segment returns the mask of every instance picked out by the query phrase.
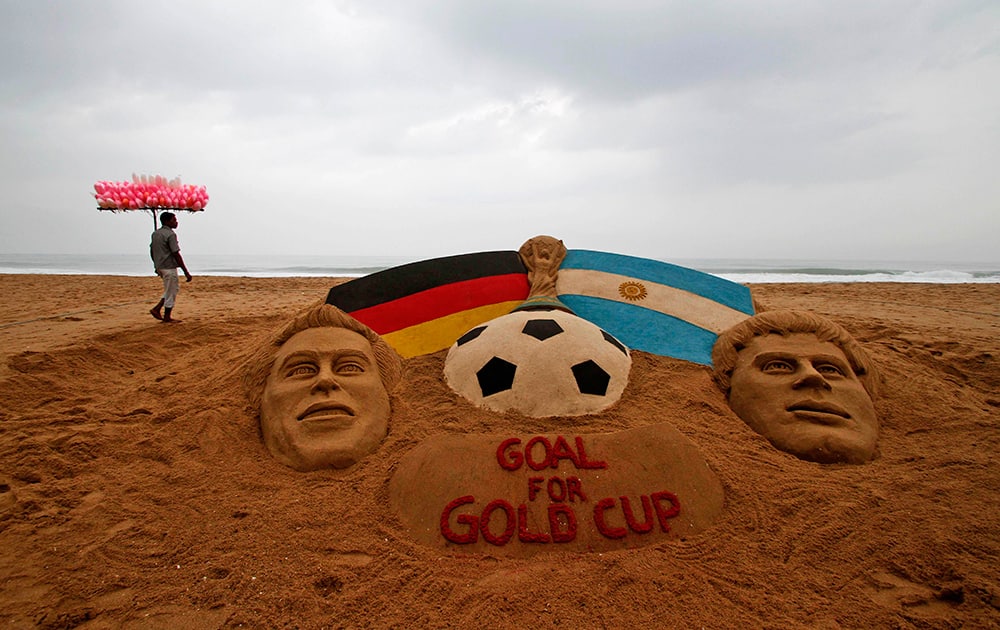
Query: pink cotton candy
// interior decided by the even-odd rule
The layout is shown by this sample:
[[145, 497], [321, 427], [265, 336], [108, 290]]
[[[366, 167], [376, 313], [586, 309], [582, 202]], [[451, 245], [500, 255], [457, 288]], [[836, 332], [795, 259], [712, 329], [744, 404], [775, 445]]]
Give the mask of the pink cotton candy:
[[182, 184], [179, 177], [169, 180], [161, 175], [138, 175], [133, 172], [131, 181], [116, 182], [105, 180], [99, 180], [93, 185], [95, 192], [94, 196], [100, 209], [119, 210], [131, 210], [136, 209], [153, 211], [167, 208], [194, 211], [203, 210], [208, 201], [208, 194], [205, 186]]

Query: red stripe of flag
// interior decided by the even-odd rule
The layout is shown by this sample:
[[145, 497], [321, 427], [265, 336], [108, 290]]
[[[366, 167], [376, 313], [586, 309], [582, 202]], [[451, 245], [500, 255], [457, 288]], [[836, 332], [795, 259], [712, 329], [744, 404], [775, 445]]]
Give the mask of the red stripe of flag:
[[526, 299], [529, 288], [526, 274], [514, 273], [461, 281], [440, 286], [376, 305], [351, 312], [352, 316], [380, 334], [386, 334], [455, 313], [496, 303]]

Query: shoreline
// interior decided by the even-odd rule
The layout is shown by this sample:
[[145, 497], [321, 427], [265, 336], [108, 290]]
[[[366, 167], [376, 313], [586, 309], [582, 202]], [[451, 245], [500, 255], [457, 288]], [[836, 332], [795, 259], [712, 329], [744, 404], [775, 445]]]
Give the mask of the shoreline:
[[[0, 300], [0, 377], [5, 374], [7, 358], [16, 352], [45, 350], [93, 335], [107, 334], [127, 328], [163, 327], [147, 313], [162, 291], [160, 279], [152, 275], [143, 277], [102, 275], [0, 274], [0, 294], [22, 298]], [[965, 326], [978, 330], [1000, 320], [1000, 284], [914, 284], [890, 282], [886, 283], [780, 283], [746, 284], [760, 308], [812, 310], [845, 326], [862, 342], [864, 319], [881, 316], [905, 322], [919, 316], [941, 317], [940, 325], [958, 330]], [[191, 283], [181, 282], [176, 314], [181, 323], [207, 322], [237, 314], [245, 316], [290, 317], [297, 311], [325, 298], [330, 287], [354, 279], [350, 277], [299, 277], [261, 278], [237, 276], [196, 276]]]
[[[1000, 283], [1000, 261], [895, 260], [761, 259], [719, 258], [653, 258], [658, 261], [719, 276], [737, 283], [806, 282], [924, 282], [933, 284], [950, 283]], [[411, 263], [430, 260], [436, 256], [336, 255], [270, 255], [260, 256], [201, 253], [189, 252], [199, 276], [275, 278], [298, 277], [359, 277]], [[146, 254], [0, 254], [0, 274], [117, 275], [140, 277], [149, 275], [150, 263]]]

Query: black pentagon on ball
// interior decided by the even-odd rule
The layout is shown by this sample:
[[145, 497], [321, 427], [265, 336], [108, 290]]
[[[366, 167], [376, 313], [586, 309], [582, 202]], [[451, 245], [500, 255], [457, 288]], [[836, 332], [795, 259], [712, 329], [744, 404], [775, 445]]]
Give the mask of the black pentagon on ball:
[[477, 338], [482, 332], [486, 330], [486, 325], [474, 328], [470, 330], [464, 334], [456, 341], [456, 345], [460, 346], [464, 344]]
[[563, 328], [555, 320], [549, 319], [531, 319], [526, 322], [522, 330], [523, 333], [542, 341], [564, 332]]
[[493, 357], [481, 368], [476, 373], [482, 395], [486, 397], [512, 388], [514, 378], [517, 366], [498, 357]]
[[571, 368], [580, 393], [594, 395], [602, 396], [606, 395], [608, 386], [610, 381], [610, 375], [600, 366], [592, 360], [588, 360], [575, 365]]
[[626, 347], [614, 337], [602, 329], [601, 332], [603, 336], [606, 341], [614, 346], [627, 356], [628, 356], [628, 351]]

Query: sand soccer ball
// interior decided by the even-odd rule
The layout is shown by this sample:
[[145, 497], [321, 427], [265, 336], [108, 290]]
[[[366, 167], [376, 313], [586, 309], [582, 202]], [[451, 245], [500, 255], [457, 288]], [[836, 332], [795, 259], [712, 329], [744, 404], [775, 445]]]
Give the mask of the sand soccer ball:
[[580, 415], [602, 411], [619, 399], [627, 383], [631, 362], [628, 349], [610, 334], [588, 321], [564, 311], [547, 310], [543, 311], [517, 311], [492, 320], [465, 333], [450, 349], [445, 362], [444, 375], [451, 388], [476, 405], [498, 411], [515, 410], [529, 416]]

